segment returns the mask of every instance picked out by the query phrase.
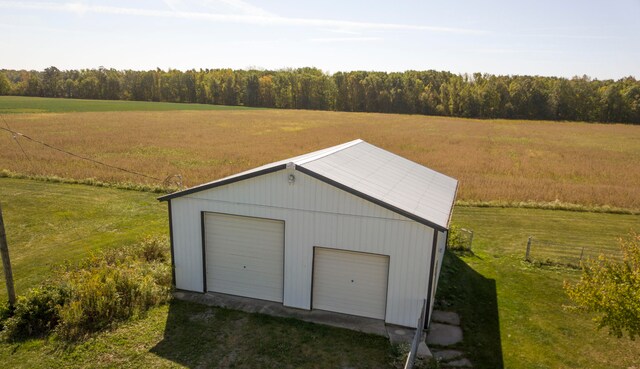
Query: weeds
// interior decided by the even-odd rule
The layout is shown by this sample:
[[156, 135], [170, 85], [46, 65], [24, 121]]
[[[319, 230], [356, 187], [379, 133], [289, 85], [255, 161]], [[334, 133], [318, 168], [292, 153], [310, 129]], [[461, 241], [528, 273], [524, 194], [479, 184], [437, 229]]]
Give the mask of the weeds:
[[174, 192], [180, 188], [175, 187], [169, 187], [158, 185], [148, 185], [130, 182], [118, 182], [112, 183], [98, 180], [94, 178], [77, 179], [43, 175], [32, 175], [14, 172], [3, 168], [0, 172], [0, 178], [27, 179], [45, 182], [71, 184], [80, 184], [94, 186], [146, 192], [159, 193], [164, 194]]
[[7, 317], [2, 322], [4, 339], [13, 340], [48, 334], [53, 331], [63, 340], [75, 340], [89, 333], [107, 328], [118, 322], [133, 318], [143, 317], [149, 308], [166, 302], [170, 299], [171, 271], [168, 261], [166, 240], [148, 237], [135, 246], [112, 249], [92, 256], [75, 267], [69, 264], [59, 267], [53, 280], [29, 291], [26, 296], [20, 296], [13, 313], [0, 314]]

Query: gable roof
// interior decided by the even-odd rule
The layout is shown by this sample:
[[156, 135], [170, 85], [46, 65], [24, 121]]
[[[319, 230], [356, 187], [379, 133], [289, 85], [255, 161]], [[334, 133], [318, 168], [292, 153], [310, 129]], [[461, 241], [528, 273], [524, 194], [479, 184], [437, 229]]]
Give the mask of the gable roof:
[[214, 181], [159, 197], [158, 200], [163, 201], [284, 169], [289, 167], [299, 171], [414, 220], [440, 230], [447, 230], [457, 190], [458, 181], [452, 178], [359, 139], [349, 142], [296, 157], [272, 163]]

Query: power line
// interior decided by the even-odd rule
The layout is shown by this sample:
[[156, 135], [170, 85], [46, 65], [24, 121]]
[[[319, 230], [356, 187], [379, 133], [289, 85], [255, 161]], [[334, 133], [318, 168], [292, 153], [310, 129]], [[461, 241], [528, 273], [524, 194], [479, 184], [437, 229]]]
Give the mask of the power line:
[[114, 169], [115, 169], [129, 173], [158, 181], [163, 181], [161, 179], [147, 175], [123, 168], [109, 164], [93, 159], [76, 154], [60, 148], [55, 147], [51, 145], [28, 136], [19, 132], [13, 130], [9, 128], [0, 127], [3, 130], [11, 133], [14, 137], [19, 136], [49, 148], [66, 154], [80, 159], [88, 161]]
[[[29, 156], [27, 154], [18, 140], [16, 134], [13, 134], [12, 132], [12, 137], [16, 143], [17, 143], [25, 157], [27, 158], [31, 165], [33, 170], [33, 162]], [[4, 117], [3, 115], [0, 115], [5, 123], [8, 129], [11, 131], [11, 129], [7, 121]]]

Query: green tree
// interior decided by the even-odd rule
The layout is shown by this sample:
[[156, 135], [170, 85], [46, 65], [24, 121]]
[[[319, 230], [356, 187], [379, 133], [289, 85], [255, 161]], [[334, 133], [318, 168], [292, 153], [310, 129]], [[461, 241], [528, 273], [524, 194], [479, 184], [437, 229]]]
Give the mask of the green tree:
[[26, 80], [25, 95], [30, 96], [43, 96], [43, 90], [42, 81], [39, 73], [34, 71], [29, 72]]
[[259, 105], [265, 107], [275, 107], [275, 96], [273, 80], [273, 76], [269, 74], [261, 77], [258, 79], [259, 83]]
[[246, 106], [259, 106], [260, 88], [260, 81], [258, 76], [254, 72], [248, 76], [246, 81], [245, 100], [244, 102]]
[[54, 66], [45, 69], [42, 75], [42, 88], [44, 96], [51, 97], [59, 97], [63, 95], [63, 89], [62, 74], [59, 69]]
[[69, 98], [73, 98], [76, 97], [76, 91], [78, 87], [78, 86], [77, 82], [69, 78], [70, 79], [66, 79], [64, 84], [65, 88], [65, 97]]
[[622, 97], [624, 101], [625, 113], [625, 119], [624, 121], [633, 123], [640, 124], [640, 85], [633, 78], [628, 78], [633, 81], [622, 91]]
[[633, 341], [640, 333], [640, 234], [632, 233], [629, 237], [620, 239], [620, 246], [623, 253], [623, 260], [620, 261], [601, 255], [596, 259], [585, 262], [580, 280], [575, 285], [565, 281], [564, 288], [571, 300], [577, 305], [574, 309], [586, 311], [597, 314], [594, 320], [600, 328], [607, 327], [611, 335], [620, 338], [626, 333]]
[[616, 84], [611, 84], [600, 89], [600, 93], [601, 99], [600, 103], [601, 109], [601, 113], [600, 120], [604, 122], [622, 122], [624, 114], [623, 98], [620, 90], [620, 86]]
[[94, 75], [90, 75], [82, 78], [78, 86], [79, 97], [86, 99], [98, 99], [100, 94], [100, 88], [98, 79]]
[[11, 87], [10, 83], [8, 79], [5, 74], [0, 72], [0, 95], [7, 95], [10, 93]]

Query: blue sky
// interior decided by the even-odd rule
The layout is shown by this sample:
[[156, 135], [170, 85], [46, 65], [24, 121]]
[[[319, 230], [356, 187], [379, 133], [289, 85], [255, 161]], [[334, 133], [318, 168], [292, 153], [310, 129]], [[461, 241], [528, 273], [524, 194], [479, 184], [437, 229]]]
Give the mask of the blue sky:
[[97, 68], [135, 69], [252, 68], [274, 69], [313, 66], [328, 72], [355, 70], [397, 71], [434, 69], [462, 73], [522, 74], [569, 77], [585, 74], [598, 79], [619, 78], [630, 75], [640, 79], [640, 0], [578, 1], [548, 0], [526, 1], [353, 1], [232, 0], [28, 1], [0, 1], [0, 68], [40, 70], [52, 65], [62, 69]]

